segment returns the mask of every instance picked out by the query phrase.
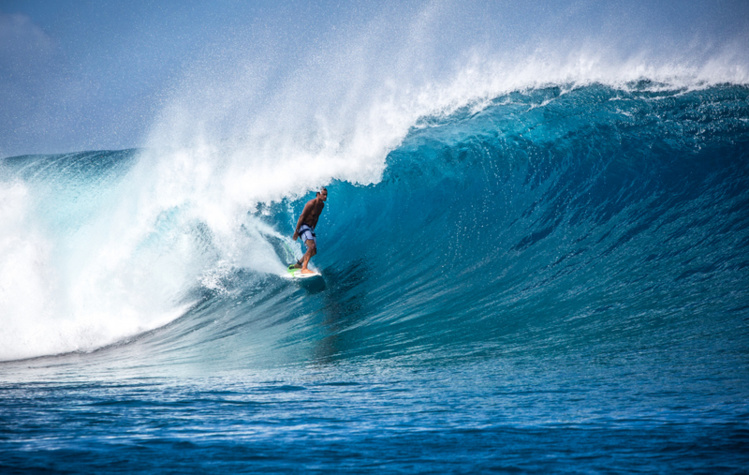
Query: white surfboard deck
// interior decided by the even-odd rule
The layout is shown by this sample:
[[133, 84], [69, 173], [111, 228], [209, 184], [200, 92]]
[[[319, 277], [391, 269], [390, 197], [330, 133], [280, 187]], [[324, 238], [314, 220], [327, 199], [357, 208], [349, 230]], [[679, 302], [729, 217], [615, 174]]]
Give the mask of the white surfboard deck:
[[318, 279], [322, 279], [322, 275], [318, 272], [313, 269], [308, 269], [314, 271], [311, 273], [302, 273], [300, 269], [293, 269], [287, 269], [287, 272], [283, 274], [283, 278], [284, 277], [291, 279], [312, 279], [316, 278]]

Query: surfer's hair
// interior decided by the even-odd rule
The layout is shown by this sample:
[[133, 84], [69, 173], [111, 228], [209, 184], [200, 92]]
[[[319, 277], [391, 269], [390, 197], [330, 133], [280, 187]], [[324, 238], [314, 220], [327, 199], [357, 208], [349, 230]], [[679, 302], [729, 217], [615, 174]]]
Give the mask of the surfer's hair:
[[326, 191], [327, 193], [327, 188], [325, 187], [323, 187], [315, 194], [319, 195], [322, 191]]

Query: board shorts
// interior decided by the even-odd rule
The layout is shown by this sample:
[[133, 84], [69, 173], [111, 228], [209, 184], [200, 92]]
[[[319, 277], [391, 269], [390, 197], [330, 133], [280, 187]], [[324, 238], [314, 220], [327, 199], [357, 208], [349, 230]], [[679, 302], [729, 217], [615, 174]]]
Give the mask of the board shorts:
[[316, 242], [316, 237], [313, 229], [304, 223], [299, 229], [298, 233], [304, 244], [309, 240]]

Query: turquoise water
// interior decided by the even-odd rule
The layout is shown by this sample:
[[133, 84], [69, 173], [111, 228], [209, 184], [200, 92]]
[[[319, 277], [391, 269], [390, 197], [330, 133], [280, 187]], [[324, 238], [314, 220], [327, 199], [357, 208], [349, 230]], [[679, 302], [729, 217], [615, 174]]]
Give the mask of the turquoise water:
[[0, 376], [0, 466], [5, 471], [305, 471], [402, 472], [553, 471], [743, 472], [749, 463], [749, 295], [749, 89], [732, 85], [685, 89], [642, 81], [624, 86], [560, 85], [512, 92], [444, 114], [421, 117], [388, 155], [380, 178], [368, 184], [334, 177], [326, 183], [330, 197], [317, 229], [319, 254], [312, 260], [325, 278], [325, 288], [309, 289], [281, 277], [285, 263], [302, 252], [289, 238], [297, 216], [312, 193], [290, 193], [245, 206], [229, 220], [207, 204], [222, 185], [209, 170], [204, 186], [185, 191], [163, 174], [164, 156], [141, 150], [16, 157], [2, 160], [2, 295], [4, 335]]

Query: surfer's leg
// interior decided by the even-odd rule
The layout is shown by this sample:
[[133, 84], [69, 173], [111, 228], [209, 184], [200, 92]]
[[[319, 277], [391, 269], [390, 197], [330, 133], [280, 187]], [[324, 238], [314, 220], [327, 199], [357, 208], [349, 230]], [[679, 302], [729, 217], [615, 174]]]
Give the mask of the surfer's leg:
[[309, 272], [308, 267], [309, 260], [316, 254], [316, 244], [314, 239], [310, 239], [305, 242], [306, 246], [307, 246], [307, 250], [302, 259], [302, 272], [304, 273]]

